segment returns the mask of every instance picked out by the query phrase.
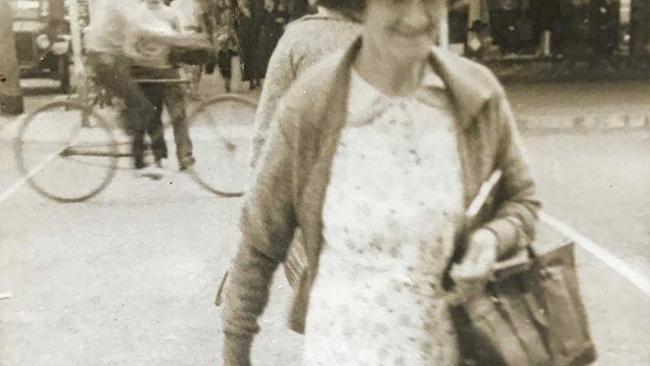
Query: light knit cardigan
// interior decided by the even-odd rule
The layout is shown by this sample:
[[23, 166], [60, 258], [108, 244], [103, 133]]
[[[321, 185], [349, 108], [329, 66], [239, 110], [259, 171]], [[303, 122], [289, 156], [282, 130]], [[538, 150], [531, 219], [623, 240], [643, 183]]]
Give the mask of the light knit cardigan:
[[273, 115], [281, 98], [293, 83], [307, 68], [321, 60], [327, 55], [338, 49], [346, 48], [357, 38], [362, 29], [362, 25], [334, 11], [319, 7], [319, 12], [314, 15], [308, 15], [297, 20], [289, 25], [276, 47], [269, 62], [263, 89], [259, 100], [255, 118], [255, 134], [251, 159], [251, 165], [255, 165], [260, 156], [262, 148], [268, 136]]

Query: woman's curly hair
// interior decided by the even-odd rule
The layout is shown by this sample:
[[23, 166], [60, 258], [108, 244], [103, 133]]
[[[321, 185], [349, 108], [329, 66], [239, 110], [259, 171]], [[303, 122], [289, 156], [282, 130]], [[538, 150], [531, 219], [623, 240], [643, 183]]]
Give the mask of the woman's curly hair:
[[344, 13], [357, 12], [361, 12], [365, 10], [366, 2], [365, 0], [318, 0], [317, 5], [330, 9]]

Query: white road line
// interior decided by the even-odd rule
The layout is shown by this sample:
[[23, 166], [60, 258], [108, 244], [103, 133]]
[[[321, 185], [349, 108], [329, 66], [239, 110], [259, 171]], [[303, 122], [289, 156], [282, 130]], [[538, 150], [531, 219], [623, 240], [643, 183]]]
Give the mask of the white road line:
[[0, 195], [0, 204], [1, 204], [10, 197], [23, 185], [30, 179], [28, 176], [23, 176], [15, 182], [14, 183], [11, 187]]
[[625, 262], [594, 242], [560, 221], [556, 218], [544, 212], [540, 213], [540, 219], [555, 229], [573, 240], [585, 250], [603, 262], [647, 295], [650, 294], [650, 279], [632, 268]]
[[[47, 164], [57, 157], [61, 153], [58, 152], [45, 159], [40, 163], [15, 182], [12, 186], [0, 195], [0, 204], [1, 204], [10, 197], [20, 188], [43, 169], [45, 166]], [[62, 152], [65, 148], [61, 150]]]

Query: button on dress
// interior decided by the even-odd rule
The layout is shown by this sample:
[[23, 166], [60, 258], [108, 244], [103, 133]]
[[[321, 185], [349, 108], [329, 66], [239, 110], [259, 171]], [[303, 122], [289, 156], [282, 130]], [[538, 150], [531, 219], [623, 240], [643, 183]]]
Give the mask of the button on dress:
[[426, 72], [420, 90], [409, 97], [391, 97], [383, 94], [352, 71], [346, 123], [333, 161], [330, 180], [323, 208], [323, 243], [317, 276], [312, 289], [306, 328], [304, 364], [308, 366], [355, 366], [368, 365], [439, 366], [456, 365], [458, 360], [457, 341], [447, 305], [440, 299], [443, 274], [453, 251], [453, 236], [462, 219], [463, 207], [460, 160], [458, 154], [455, 127], [442, 82], [431, 70]]

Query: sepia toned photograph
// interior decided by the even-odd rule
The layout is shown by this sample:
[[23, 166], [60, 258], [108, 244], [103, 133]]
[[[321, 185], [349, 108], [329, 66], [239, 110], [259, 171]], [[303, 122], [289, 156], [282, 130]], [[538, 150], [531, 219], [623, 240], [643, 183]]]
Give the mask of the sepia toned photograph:
[[650, 361], [650, 0], [0, 0], [0, 366], [648, 366]]

